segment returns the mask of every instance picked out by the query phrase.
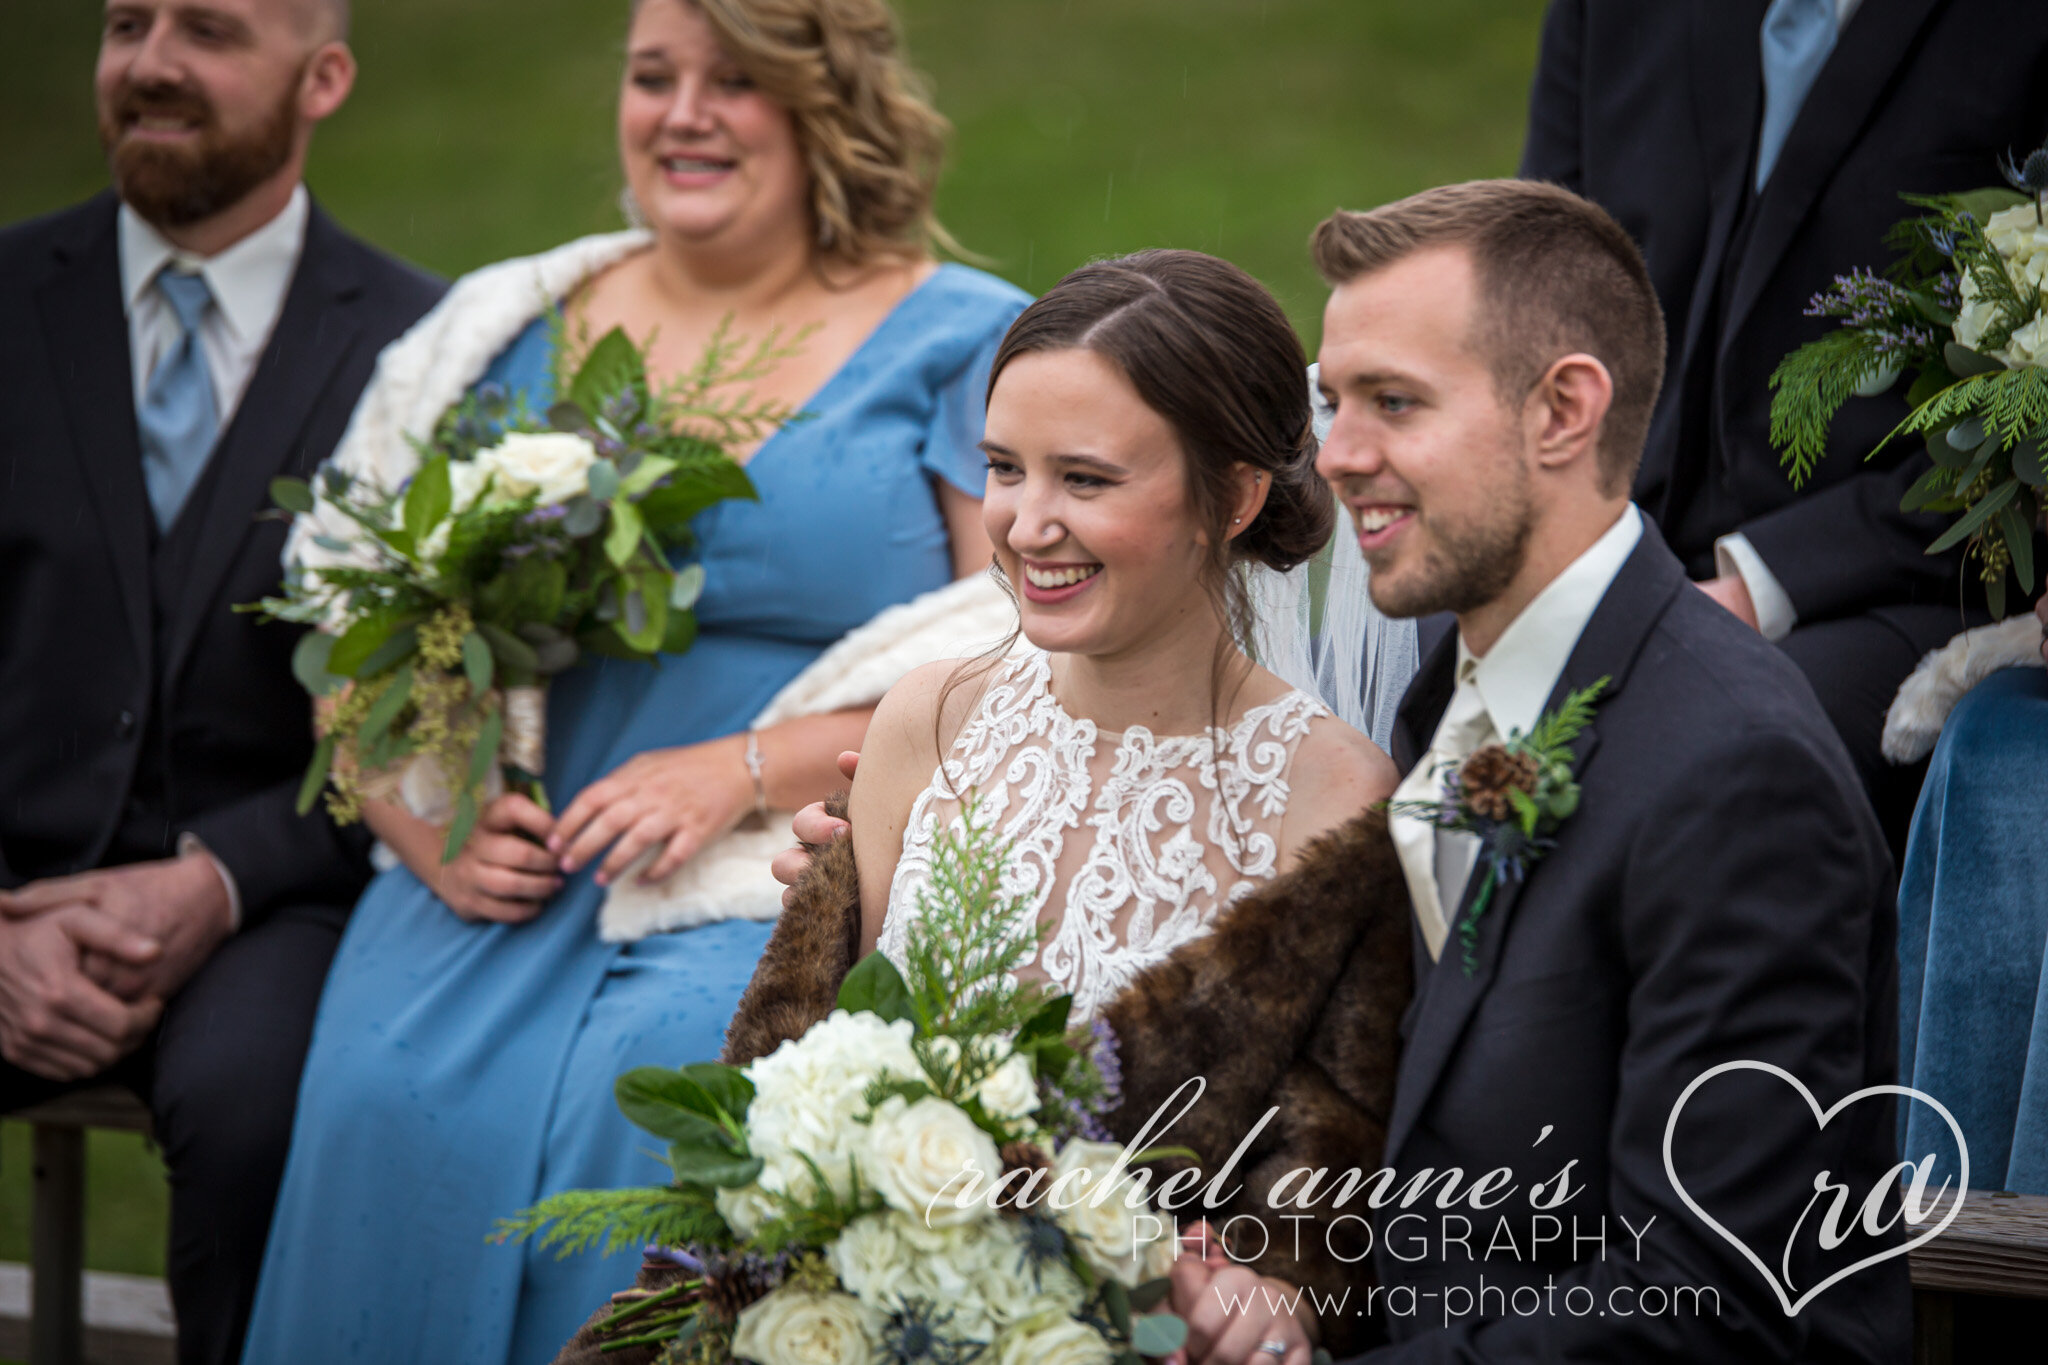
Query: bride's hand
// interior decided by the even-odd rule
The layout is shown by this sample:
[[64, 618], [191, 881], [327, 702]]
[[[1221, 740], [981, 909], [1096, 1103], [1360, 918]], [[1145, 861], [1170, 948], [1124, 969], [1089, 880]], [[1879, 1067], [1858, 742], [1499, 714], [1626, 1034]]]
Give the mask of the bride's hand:
[[[1283, 1280], [1267, 1277], [1228, 1259], [1205, 1223], [1182, 1229], [1182, 1250], [1173, 1267], [1171, 1306], [1189, 1325], [1189, 1337], [1176, 1365], [1311, 1365], [1314, 1334], [1300, 1303], [1303, 1292]], [[1286, 1347], [1284, 1354], [1262, 1349], [1267, 1342]]]
[[633, 757], [607, 776], [583, 789], [560, 815], [548, 845], [564, 874], [576, 872], [611, 847], [594, 880], [608, 886], [650, 847], [663, 849], [640, 879], [651, 883], [669, 876], [705, 846], [727, 833], [754, 807], [754, 787], [745, 760], [745, 737], [737, 735], [696, 745], [647, 751]]

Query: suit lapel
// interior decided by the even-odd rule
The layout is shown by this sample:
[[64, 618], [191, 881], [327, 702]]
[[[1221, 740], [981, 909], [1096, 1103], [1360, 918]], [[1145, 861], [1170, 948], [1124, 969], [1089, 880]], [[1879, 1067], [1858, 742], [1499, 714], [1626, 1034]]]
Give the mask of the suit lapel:
[[339, 232], [316, 207], [308, 216], [305, 244], [283, 307], [228, 429], [224, 432], [198, 494], [171, 531], [178, 537], [190, 536], [189, 571], [179, 593], [163, 676], [173, 680], [211, 613], [230, 607], [215, 600], [226, 574], [268, 503], [268, 482], [293, 466], [312, 410], [355, 341], [361, 324], [351, 303], [360, 294], [361, 282], [337, 248]]
[[[1450, 1060], [1465, 1029], [1496, 976], [1508, 925], [1533, 884], [1543, 877], [1549, 857], [1570, 858], [1570, 821], [1558, 834], [1559, 844], [1521, 880], [1500, 884], [1480, 922], [1473, 972], [1466, 974], [1457, 926], [1469, 911], [1484, 875], [1477, 867], [1468, 882], [1441, 957], [1421, 979], [1397, 1083], [1386, 1148], [1388, 1162], [1393, 1163]], [[1545, 705], [1554, 711], [1569, 693], [1604, 677], [1610, 680], [1598, 703], [1604, 707], [1620, 692], [1646, 638], [1684, 579], [1682, 570], [1646, 516], [1642, 538], [1589, 621]], [[1598, 745], [1598, 710], [1594, 719], [1573, 742], [1574, 771], [1582, 777]], [[1573, 819], [1588, 818], [1583, 808]]]
[[1723, 337], [1732, 337], [1748, 315], [1798, 231], [1869, 120], [1903, 61], [1913, 51], [1926, 24], [1945, 0], [1874, 0], [1861, 6], [1824, 65], [1791, 128], [1776, 165], [1756, 202], [1754, 226], [1740, 259]]
[[152, 655], [152, 614], [148, 570], [152, 531], [135, 417], [128, 325], [121, 294], [114, 197], [109, 193], [90, 227], [58, 249], [62, 264], [38, 291], [38, 305], [60, 397], [72, 433], [75, 450], [113, 564], [136, 654], [146, 675]]

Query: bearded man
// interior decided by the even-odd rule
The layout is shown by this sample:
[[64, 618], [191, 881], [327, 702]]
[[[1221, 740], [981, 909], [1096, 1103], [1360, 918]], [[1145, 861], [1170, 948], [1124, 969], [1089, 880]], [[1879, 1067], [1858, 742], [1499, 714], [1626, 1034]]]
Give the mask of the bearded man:
[[347, 912], [368, 874], [365, 842], [293, 807], [313, 741], [308, 703], [290, 668], [296, 633], [231, 610], [277, 589], [284, 522], [264, 517], [273, 477], [310, 474], [338, 440], [379, 351], [434, 303], [439, 283], [347, 236], [313, 205], [301, 179], [314, 126], [343, 105], [354, 78], [345, 0], [115, 0], [107, 5], [96, 79], [97, 111], [114, 187], [82, 205], [0, 231], [0, 553], [0, 1111], [11, 1111], [77, 1085], [117, 1079], [149, 1101], [172, 1184], [168, 1275], [184, 1362], [236, 1360], [287, 1145], [297, 1083], [321, 984]]

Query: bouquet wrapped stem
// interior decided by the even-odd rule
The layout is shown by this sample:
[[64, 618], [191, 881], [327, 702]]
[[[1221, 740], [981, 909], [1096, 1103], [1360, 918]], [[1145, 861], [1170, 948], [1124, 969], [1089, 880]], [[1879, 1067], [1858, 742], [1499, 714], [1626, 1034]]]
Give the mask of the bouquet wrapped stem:
[[311, 521], [311, 554], [288, 571], [284, 595], [251, 605], [268, 618], [315, 625], [294, 652], [294, 672], [319, 702], [320, 740], [300, 791], [302, 814], [327, 790], [327, 809], [342, 823], [361, 817], [363, 800], [394, 800], [448, 830], [443, 859], [456, 857], [486, 802], [507, 790], [524, 792], [545, 807], [547, 681], [592, 652], [645, 662], [690, 648], [705, 572], [690, 561], [692, 519], [719, 501], [756, 495], [728, 448], [792, 417], [780, 404], [712, 398], [712, 390], [757, 377], [790, 351], [772, 334], [749, 353], [720, 328], [695, 370], [659, 391], [650, 385], [643, 350], [616, 328], [589, 346], [572, 348], [558, 325], [557, 356], [581, 355], [557, 380], [558, 401], [541, 416], [493, 385], [481, 386], [443, 416], [429, 439], [415, 442], [417, 468], [397, 489], [326, 467], [315, 485], [283, 478], [271, 485], [278, 505]]

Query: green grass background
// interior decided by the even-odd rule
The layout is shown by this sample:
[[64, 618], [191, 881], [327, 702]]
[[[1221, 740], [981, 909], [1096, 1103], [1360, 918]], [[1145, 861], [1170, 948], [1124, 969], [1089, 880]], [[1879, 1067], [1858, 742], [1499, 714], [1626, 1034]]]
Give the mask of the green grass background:
[[[956, 236], [1034, 293], [1093, 257], [1162, 244], [1217, 252], [1239, 263], [1273, 287], [1313, 349], [1323, 294], [1304, 252], [1308, 229], [1333, 207], [1369, 207], [1438, 182], [1513, 172], [1543, 0], [897, 0], [911, 51], [957, 129], [939, 211]], [[386, 248], [446, 275], [619, 224], [612, 114], [626, 0], [357, 0], [354, 45], [363, 70], [351, 102], [318, 135], [308, 180], [340, 222]], [[105, 183], [91, 116], [91, 75], [101, 7], [92, 0], [38, 0], [8, 7], [0, 50], [0, 223], [51, 211], [96, 191]], [[88, 1263], [96, 1268], [160, 1274], [164, 1218], [161, 1167], [135, 1137], [96, 1133], [91, 1146]], [[27, 1257], [29, 1143], [23, 1124], [0, 1124], [0, 1260]]]

